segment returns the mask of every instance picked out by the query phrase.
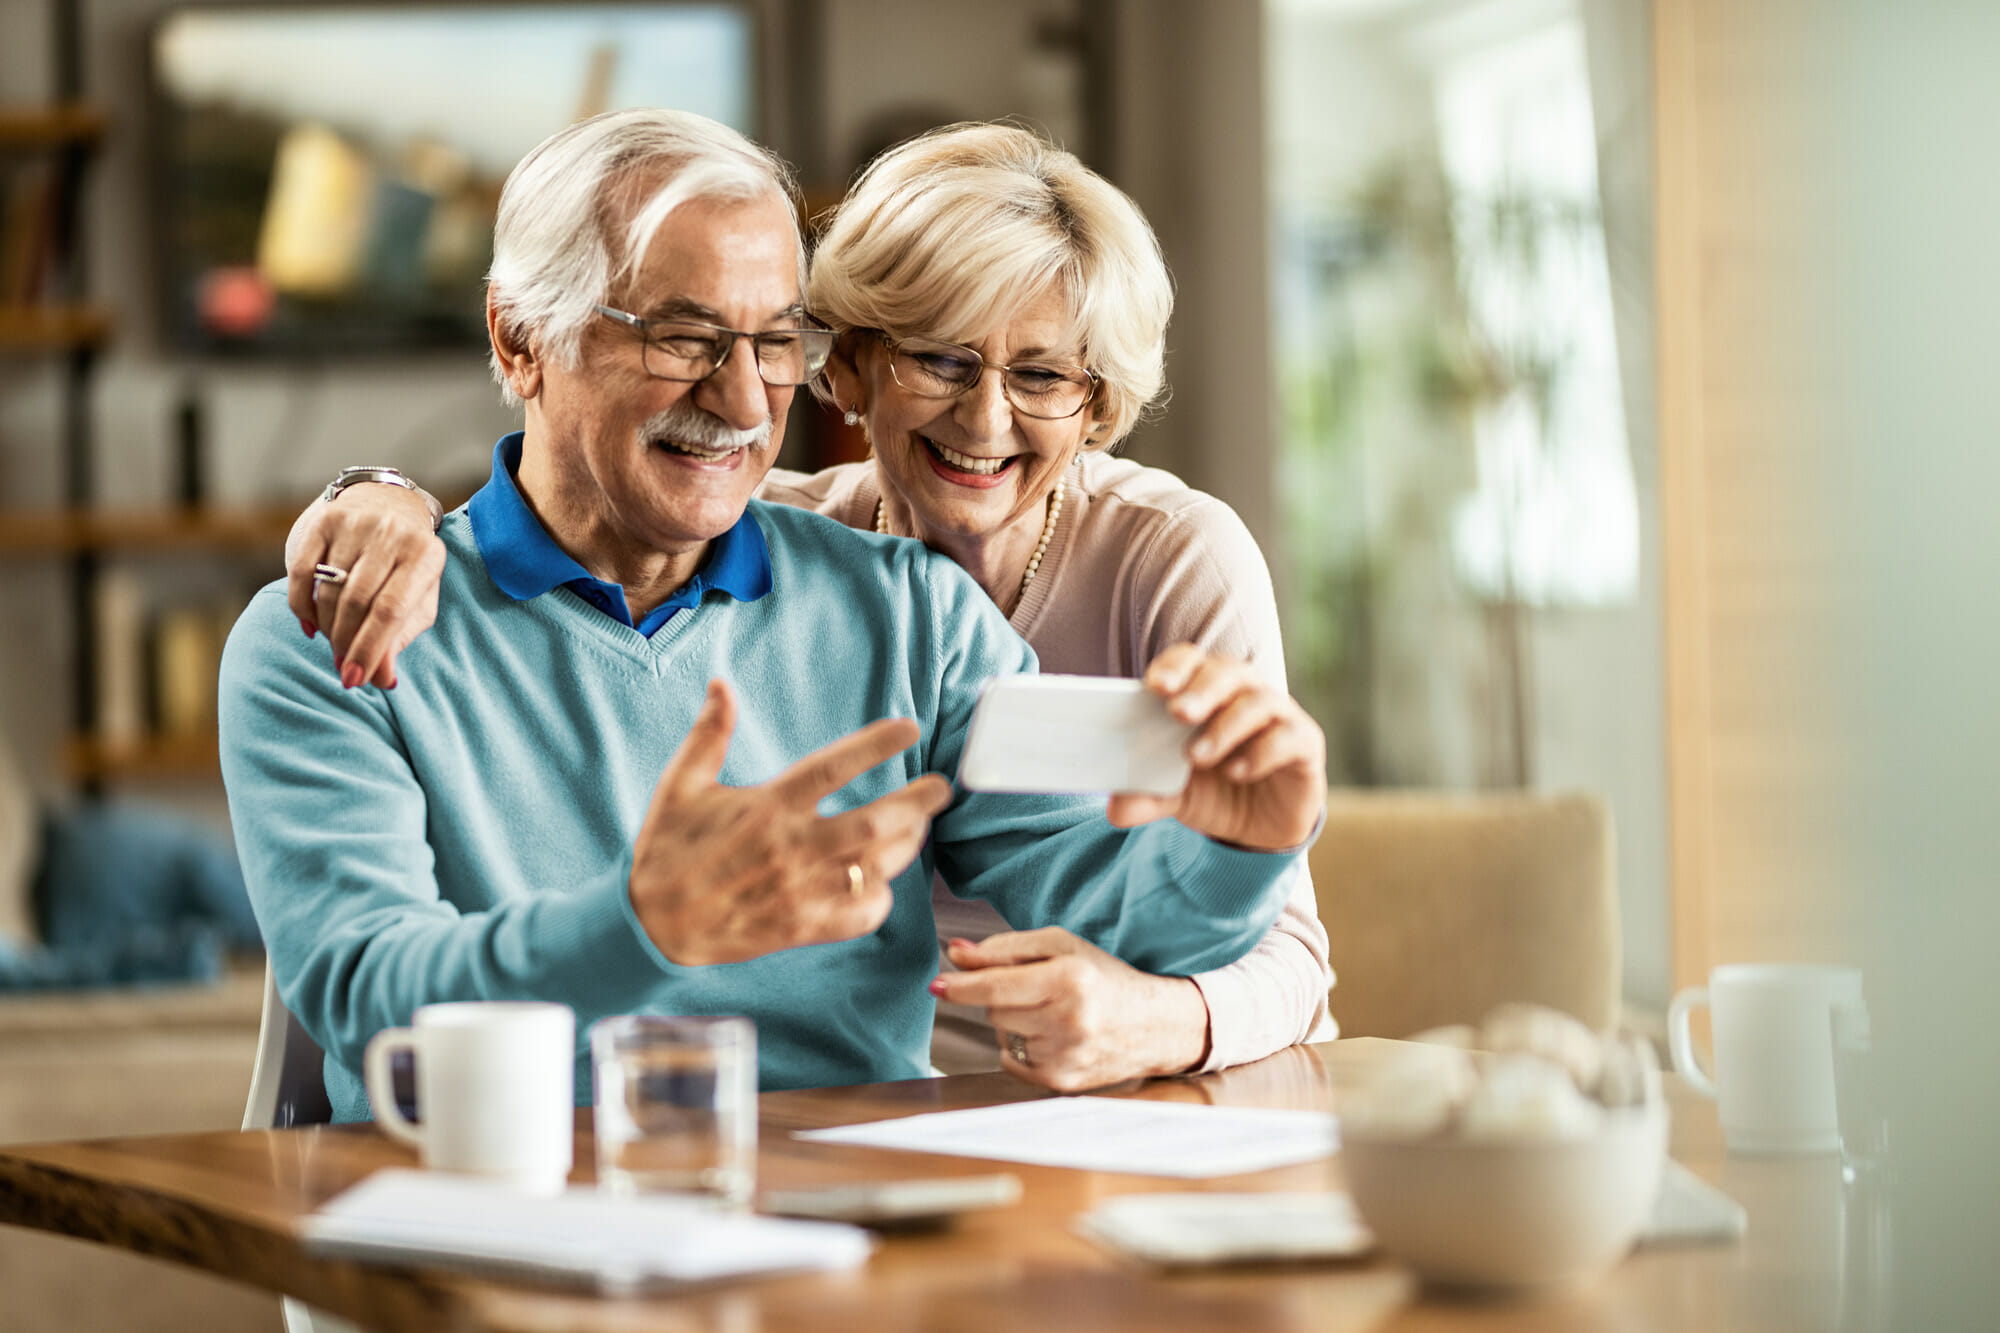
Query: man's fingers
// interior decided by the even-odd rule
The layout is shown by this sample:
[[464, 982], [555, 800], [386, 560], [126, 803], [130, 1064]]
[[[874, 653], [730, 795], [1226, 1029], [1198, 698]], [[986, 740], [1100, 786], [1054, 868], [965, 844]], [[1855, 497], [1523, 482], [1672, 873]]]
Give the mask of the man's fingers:
[[794, 764], [769, 784], [778, 795], [816, 803], [819, 799], [846, 786], [853, 779], [909, 748], [919, 739], [920, 729], [912, 719], [890, 718], [871, 723], [835, 741]]
[[932, 819], [948, 805], [952, 797], [951, 784], [940, 775], [927, 774], [864, 805], [820, 820], [812, 834], [812, 849], [817, 859], [840, 865], [862, 862], [870, 877], [890, 878], [902, 871], [920, 852]]
[[794, 919], [791, 931], [795, 946], [860, 938], [880, 928], [894, 905], [889, 876], [876, 876], [863, 865], [861, 893], [854, 893], [848, 867], [839, 867], [827, 888], [786, 904]]
[[715, 783], [724, 762], [736, 720], [736, 705], [733, 692], [722, 680], [710, 680], [704, 702], [685, 737], [667, 763], [657, 784], [647, 818], [649, 822], [662, 807], [682, 803]]

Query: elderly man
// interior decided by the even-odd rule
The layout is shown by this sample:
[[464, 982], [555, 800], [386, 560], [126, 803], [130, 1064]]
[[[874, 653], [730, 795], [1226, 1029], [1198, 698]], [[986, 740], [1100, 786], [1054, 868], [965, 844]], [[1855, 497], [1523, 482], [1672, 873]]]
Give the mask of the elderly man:
[[684, 112], [613, 112], [558, 133], [517, 166], [502, 196], [487, 309], [496, 373], [525, 410], [525, 430], [499, 442], [491, 480], [440, 532], [450, 552], [435, 629], [401, 655], [395, 691], [344, 690], [287, 612], [283, 583], [262, 590], [230, 638], [222, 684], [223, 766], [245, 871], [284, 999], [327, 1052], [328, 1089], [341, 1119], [367, 1114], [358, 1071], [366, 1039], [433, 1000], [540, 997], [570, 1003], [581, 1022], [620, 1012], [742, 1013], [755, 1019], [766, 1088], [910, 1077], [924, 1072], [936, 958], [928, 884], [934, 867], [962, 895], [990, 900], [1017, 926], [1060, 925], [1140, 967], [1182, 973], [1222, 964], [1250, 948], [1277, 915], [1324, 796], [1323, 742], [1309, 718], [1240, 668], [1179, 649], [1149, 676], [1213, 746], [1177, 799], [1114, 798], [1110, 813], [1072, 798], [957, 794], [941, 775], [955, 769], [978, 686], [991, 675], [1034, 669], [1033, 657], [974, 583], [942, 556], [749, 497], [774, 460], [794, 388], [818, 372], [828, 345], [800, 308], [803, 253], [782, 165], [732, 131]]

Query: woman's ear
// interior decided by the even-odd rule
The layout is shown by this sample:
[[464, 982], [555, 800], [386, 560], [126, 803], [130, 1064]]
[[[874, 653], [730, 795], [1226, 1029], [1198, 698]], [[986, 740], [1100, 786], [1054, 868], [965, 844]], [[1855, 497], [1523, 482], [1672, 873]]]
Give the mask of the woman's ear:
[[486, 305], [486, 321], [492, 346], [509, 388], [523, 401], [535, 398], [539, 393], [541, 369], [536, 353], [500, 312], [493, 294], [489, 289]]
[[845, 413], [865, 417], [867, 410], [867, 391], [858, 363], [858, 349], [861, 344], [859, 335], [851, 330], [837, 337], [824, 371], [836, 407]]

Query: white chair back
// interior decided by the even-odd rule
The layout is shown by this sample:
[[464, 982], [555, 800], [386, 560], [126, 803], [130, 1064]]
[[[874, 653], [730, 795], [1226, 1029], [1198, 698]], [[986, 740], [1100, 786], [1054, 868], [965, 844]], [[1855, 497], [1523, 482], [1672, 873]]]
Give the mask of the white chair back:
[[267, 962], [258, 1049], [242, 1127], [246, 1130], [326, 1123], [331, 1121], [331, 1109], [324, 1085], [322, 1051], [286, 1007], [276, 987], [274, 976]]
[[[267, 963], [258, 1048], [243, 1124], [245, 1130], [277, 1128], [329, 1123], [332, 1109], [324, 1085], [322, 1051], [287, 1008], [279, 994], [272, 971]], [[363, 1333], [356, 1325], [287, 1296], [282, 1301], [285, 1333]]]

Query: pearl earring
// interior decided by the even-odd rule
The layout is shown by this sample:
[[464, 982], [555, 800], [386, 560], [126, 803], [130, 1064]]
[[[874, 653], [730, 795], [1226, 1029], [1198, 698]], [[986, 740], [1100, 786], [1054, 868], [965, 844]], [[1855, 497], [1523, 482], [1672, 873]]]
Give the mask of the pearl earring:
[[862, 419], [859, 413], [851, 408], [845, 411], [843, 419], [845, 424], [850, 427], [860, 424]]

